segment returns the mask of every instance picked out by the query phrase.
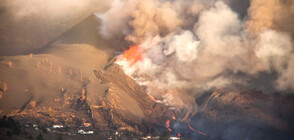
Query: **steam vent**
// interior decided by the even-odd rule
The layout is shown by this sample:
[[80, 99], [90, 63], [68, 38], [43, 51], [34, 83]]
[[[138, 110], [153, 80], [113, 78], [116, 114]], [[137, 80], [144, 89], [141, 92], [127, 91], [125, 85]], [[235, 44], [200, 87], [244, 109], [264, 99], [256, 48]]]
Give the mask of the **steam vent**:
[[82, 140], [86, 139], [93, 140], [294, 140], [294, 1], [290, 0], [113, 0], [109, 1], [97, 0], [62, 0], [58, 1], [46, 0], [39, 1], [33, 0], [1, 0], [0, 6], [0, 140], [11, 140], [33, 139], [42, 140]]

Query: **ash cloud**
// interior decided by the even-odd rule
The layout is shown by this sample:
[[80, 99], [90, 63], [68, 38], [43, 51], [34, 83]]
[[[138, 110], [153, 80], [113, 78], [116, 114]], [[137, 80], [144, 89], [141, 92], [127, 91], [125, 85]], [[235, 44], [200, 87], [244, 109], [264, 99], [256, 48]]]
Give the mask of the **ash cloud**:
[[[129, 0], [125, 1], [115, 0], [112, 4], [110, 9], [104, 13], [96, 16], [102, 20], [101, 32], [105, 37], [110, 38], [117, 36], [124, 37], [127, 42], [138, 45], [142, 53], [143, 59], [130, 67], [127, 60], [122, 58], [117, 61], [123, 68], [125, 72], [137, 80], [140, 84], [148, 87], [151, 94], [159, 98], [168, 97], [164, 94], [170, 94], [178, 97], [184, 100], [179, 94], [167, 93], [159, 93], [160, 90], [170, 89], [186, 95], [193, 96], [214, 87], [225, 88], [236, 86], [246, 88], [256, 88], [268, 93], [273, 92], [294, 90], [293, 79], [293, 28], [290, 24], [293, 18], [293, 2], [289, 1], [278, 1], [272, 0], [268, 1], [260, 0], [250, 1], [244, 2], [243, 9], [238, 9], [239, 5], [232, 1], [204, 1], [200, 0], [190, 1], [158, 1], [154, 0], [148, 1], [145, 0], [141, 1]], [[264, 73], [270, 77], [268, 82], [255, 83], [251, 86], [249, 80], [261, 78]], [[273, 86], [269, 84], [275, 86], [273, 90], [263, 89], [263, 87]], [[274, 74], [278, 78], [272, 78]]]
[[248, 28], [252, 34], [256, 35], [257, 34], [261, 31], [265, 29], [270, 28], [276, 30], [285, 32], [291, 35], [293, 39], [294, 28], [292, 25], [294, 21], [294, 2], [290, 0], [268, 0], [270, 1], [262, 0], [254, 0], [253, 2], [252, 0], [248, 11], [248, 16], [249, 18], [246, 24], [247, 24]]

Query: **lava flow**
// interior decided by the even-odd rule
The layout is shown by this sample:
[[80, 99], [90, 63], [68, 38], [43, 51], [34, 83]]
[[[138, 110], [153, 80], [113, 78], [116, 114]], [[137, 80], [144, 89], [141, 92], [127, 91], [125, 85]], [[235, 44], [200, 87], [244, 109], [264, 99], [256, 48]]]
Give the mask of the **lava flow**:
[[151, 96], [153, 95], [148, 94], [151, 99], [156, 102], [157, 102], [157, 98], [156, 100], [155, 97]]
[[207, 136], [208, 135], [204, 133], [196, 130], [193, 128], [188, 124], [188, 127], [193, 131], [198, 133], [199, 134]]
[[138, 46], [137, 45], [133, 45], [132, 47], [131, 45], [129, 49], [124, 51], [123, 57], [129, 62], [130, 66], [134, 65], [135, 63], [142, 59], [142, 53]]
[[170, 120], [167, 120], [166, 123], [166, 127], [169, 131], [173, 131], [170, 129]]
[[173, 111], [173, 117], [172, 115], [173, 120], [176, 120], [175, 113]]

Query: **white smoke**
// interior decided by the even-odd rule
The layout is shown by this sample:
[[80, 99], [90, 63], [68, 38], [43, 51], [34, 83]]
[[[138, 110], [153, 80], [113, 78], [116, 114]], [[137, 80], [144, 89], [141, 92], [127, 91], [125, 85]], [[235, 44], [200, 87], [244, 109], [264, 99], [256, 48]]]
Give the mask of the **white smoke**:
[[[265, 27], [259, 32], [250, 33], [250, 29], [254, 24], [248, 25], [248, 20], [242, 21], [237, 13], [222, 1], [204, 1], [200, 0], [188, 1], [140, 0], [142, 1], [130, 0], [123, 1], [119, 0], [114, 0], [111, 9], [103, 14], [97, 16], [102, 19], [102, 34], [109, 38], [113, 35], [117, 35], [125, 37], [126, 41], [137, 44], [142, 54], [142, 60], [130, 66], [128, 61], [121, 55], [117, 62], [122, 66], [126, 73], [136, 79], [139, 83], [148, 87], [150, 94], [162, 99], [165, 103], [183, 107], [179, 104], [174, 104], [178, 98], [185, 102], [183, 95], [193, 96], [192, 90], [194, 94], [213, 87], [220, 87], [222, 88], [237, 85], [244, 87], [248, 86], [247, 81], [252, 78], [256, 78], [262, 72], [270, 73], [274, 72], [278, 74], [278, 79], [276, 79], [276, 90], [281, 90], [294, 89], [293, 77], [293, 46], [290, 35], [277, 29]], [[175, 90], [167, 95], [161, 92], [167, 90]], [[185, 110], [188, 113], [194, 112], [189, 109]], [[246, 18], [252, 23], [254, 19]], [[247, 76], [240, 77], [240, 73]], [[172, 94], [180, 92], [182, 94]]]
[[182, 33], [183, 34], [172, 36], [173, 37], [169, 40], [168, 41], [169, 43], [167, 49], [162, 52], [167, 56], [173, 54], [171, 53], [175, 53], [176, 57], [181, 61], [186, 62], [190, 62], [197, 58], [198, 48], [200, 42], [199, 41], [195, 41], [194, 38], [195, 38], [192, 32], [188, 31], [186, 31]]
[[279, 72], [283, 71], [283, 65], [287, 65], [289, 58], [290, 55], [293, 47], [292, 44], [291, 39], [287, 34], [271, 30], [267, 30], [260, 33], [258, 40], [258, 42], [254, 50], [256, 55], [263, 63], [263, 65], [268, 71], [273, 69]]

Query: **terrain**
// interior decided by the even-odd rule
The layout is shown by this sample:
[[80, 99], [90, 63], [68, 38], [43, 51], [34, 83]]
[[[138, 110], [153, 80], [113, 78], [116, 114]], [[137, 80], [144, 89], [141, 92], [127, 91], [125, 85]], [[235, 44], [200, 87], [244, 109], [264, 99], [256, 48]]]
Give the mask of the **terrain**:
[[[139, 134], [148, 130], [146, 126], [154, 124], [164, 126], [165, 120], [171, 117], [171, 111], [162, 104], [157, 104], [149, 95], [145, 93], [144, 89], [137, 84], [120, 69], [118, 65], [114, 64], [115, 60], [114, 55], [124, 48], [113, 47], [99, 37], [98, 33], [95, 29], [99, 23], [94, 16], [90, 16], [67, 32], [60, 36], [42, 49], [36, 54], [13, 56], [5, 56], [1, 58], [1, 110], [1, 114], [11, 116], [21, 122], [32, 124], [40, 123], [43, 124], [62, 124], [68, 126], [77, 127], [83, 125], [83, 123], [90, 123], [92, 128], [96, 128], [100, 130], [125, 130]], [[158, 119], [158, 122], [153, 121]]]
[[[145, 91], [145, 87], [139, 85], [131, 78], [124, 73], [120, 66], [115, 63], [115, 56], [128, 47], [118, 40], [113, 41], [102, 38], [97, 30], [99, 22], [93, 14], [34, 53], [28, 55], [4, 56], [0, 57], [0, 80], [1, 94], [0, 115], [10, 117], [19, 122], [23, 131], [20, 135], [7, 136], [5, 132], [0, 134], [3, 139], [16, 139], [29, 138], [29, 134], [25, 135], [24, 130], [35, 138], [42, 132], [45, 139], [57, 139], [61, 134], [64, 139], [80, 139], [115, 138], [116, 132], [125, 133], [125, 138], [132, 137], [140, 138], [149, 134], [162, 136], [164, 140], [167, 136], [180, 135], [187, 139], [293, 139], [293, 122], [294, 114], [293, 103], [294, 95], [281, 93], [271, 94], [265, 94], [260, 91], [241, 89], [224, 89], [214, 88], [195, 97], [195, 101], [198, 107], [195, 115], [185, 121], [180, 120], [186, 115], [182, 114], [157, 101]], [[76, 132], [80, 129], [96, 131], [94, 135], [81, 136]], [[67, 130], [61, 129], [52, 129], [53, 125], [63, 125]], [[43, 127], [47, 131], [42, 131]]]

